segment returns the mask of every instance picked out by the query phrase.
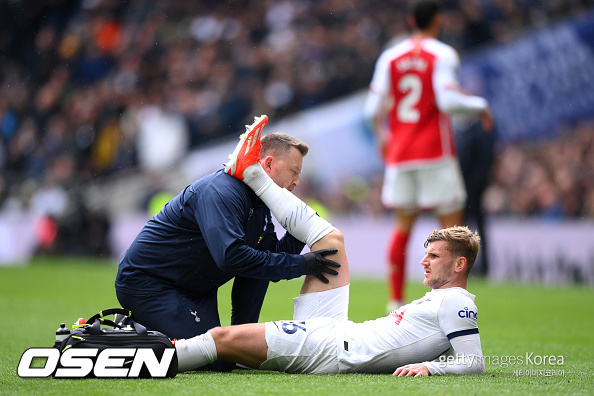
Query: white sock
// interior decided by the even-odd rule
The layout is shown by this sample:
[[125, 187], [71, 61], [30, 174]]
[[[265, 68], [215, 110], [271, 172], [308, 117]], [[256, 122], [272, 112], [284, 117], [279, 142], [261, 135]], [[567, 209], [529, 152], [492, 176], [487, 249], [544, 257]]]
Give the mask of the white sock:
[[293, 236], [310, 247], [328, 233], [335, 229], [331, 224], [317, 215], [317, 213], [300, 199], [289, 191], [277, 185], [262, 168], [259, 162], [245, 169], [243, 175], [245, 183], [259, 196], [282, 226]]
[[274, 182], [263, 169], [260, 162], [256, 162], [245, 169], [243, 173], [244, 181], [258, 196], [272, 184], [276, 184]]
[[174, 341], [178, 360], [178, 372], [182, 372], [192, 370], [207, 364], [214, 362], [217, 358], [217, 352], [215, 342], [209, 331], [203, 334], [189, 339], [182, 339]]

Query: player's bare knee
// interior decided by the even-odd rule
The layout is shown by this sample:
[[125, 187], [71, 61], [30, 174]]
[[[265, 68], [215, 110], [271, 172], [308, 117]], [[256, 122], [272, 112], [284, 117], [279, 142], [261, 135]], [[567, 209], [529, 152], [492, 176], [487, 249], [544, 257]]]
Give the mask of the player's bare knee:
[[215, 342], [215, 344], [217, 344], [224, 340], [224, 339], [228, 337], [228, 333], [229, 333], [228, 329], [225, 327], [214, 327], [208, 331], [211, 335], [213, 338]]
[[329, 233], [326, 237], [328, 238], [328, 242], [335, 248], [339, 249], [344, 249], [344, 236], [342, 232], [338, 229], [335, 229]]
[[208, 331], [212, 336], [214, 340], [219, 357], [222, 358], [226, 357], [232, 352], [233, 348], [233, 341], [234, 337], [233, 330], [233, 325], [228, 327], [216, 327]]
[[311, 250], [315, 251], [323, 249], [329, 249], [333, 248], [344, 251], [344, 237], [341, 231], [335, 228], [327, 234], [322, 238], [316, 242], [311, 246]]

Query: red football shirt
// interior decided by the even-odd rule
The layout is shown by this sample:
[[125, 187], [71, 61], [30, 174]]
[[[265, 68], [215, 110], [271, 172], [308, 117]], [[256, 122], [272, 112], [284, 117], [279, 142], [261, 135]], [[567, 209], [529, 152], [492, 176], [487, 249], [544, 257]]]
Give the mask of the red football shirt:
[[448, 89], [448, 85], [456, 85], [455, 72], [459, 62], [457, 55], [451, 47], [434, 39], [422, 39], [410, 38], [385, 51], [379, 58], [371, 85], [372, 92], [392, 99], [392, 105], [388, 112], [390, 132], [390, 136], [385, 160], [388, 165], [395, 164], [402, 166], [416, 166], [440, 161], [456, 156], [450, 116], [439, 110], [436, 99], [436, 90]]

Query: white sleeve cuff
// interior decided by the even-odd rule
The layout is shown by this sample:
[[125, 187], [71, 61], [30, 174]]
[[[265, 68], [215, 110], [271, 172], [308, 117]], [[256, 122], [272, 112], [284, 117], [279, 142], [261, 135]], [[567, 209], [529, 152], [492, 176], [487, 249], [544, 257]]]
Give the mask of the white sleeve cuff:
[[452, 338], [450, 341], [455, 352], [455, 355], [441, 355], [437, 360], [430, 362], [424, 362], [428, 369], [431, 375], [460, 374], [483, 374], [485, 370], [484, 358], [482, 354], [479, 333]]

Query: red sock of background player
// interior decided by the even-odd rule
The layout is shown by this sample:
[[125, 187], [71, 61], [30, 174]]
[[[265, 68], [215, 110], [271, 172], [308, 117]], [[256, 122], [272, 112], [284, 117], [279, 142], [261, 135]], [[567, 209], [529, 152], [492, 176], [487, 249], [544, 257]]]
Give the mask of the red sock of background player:
[[403, 233], [399, 231], [394, 231], [389, 242], [389, 262], [390, 264], [388, 282], [389, 286], [389, 310], [397, 309], [398, 305], [402, 305], [404, 301], [404, 289], [406, 254], [406, 250], [409, 234]]

